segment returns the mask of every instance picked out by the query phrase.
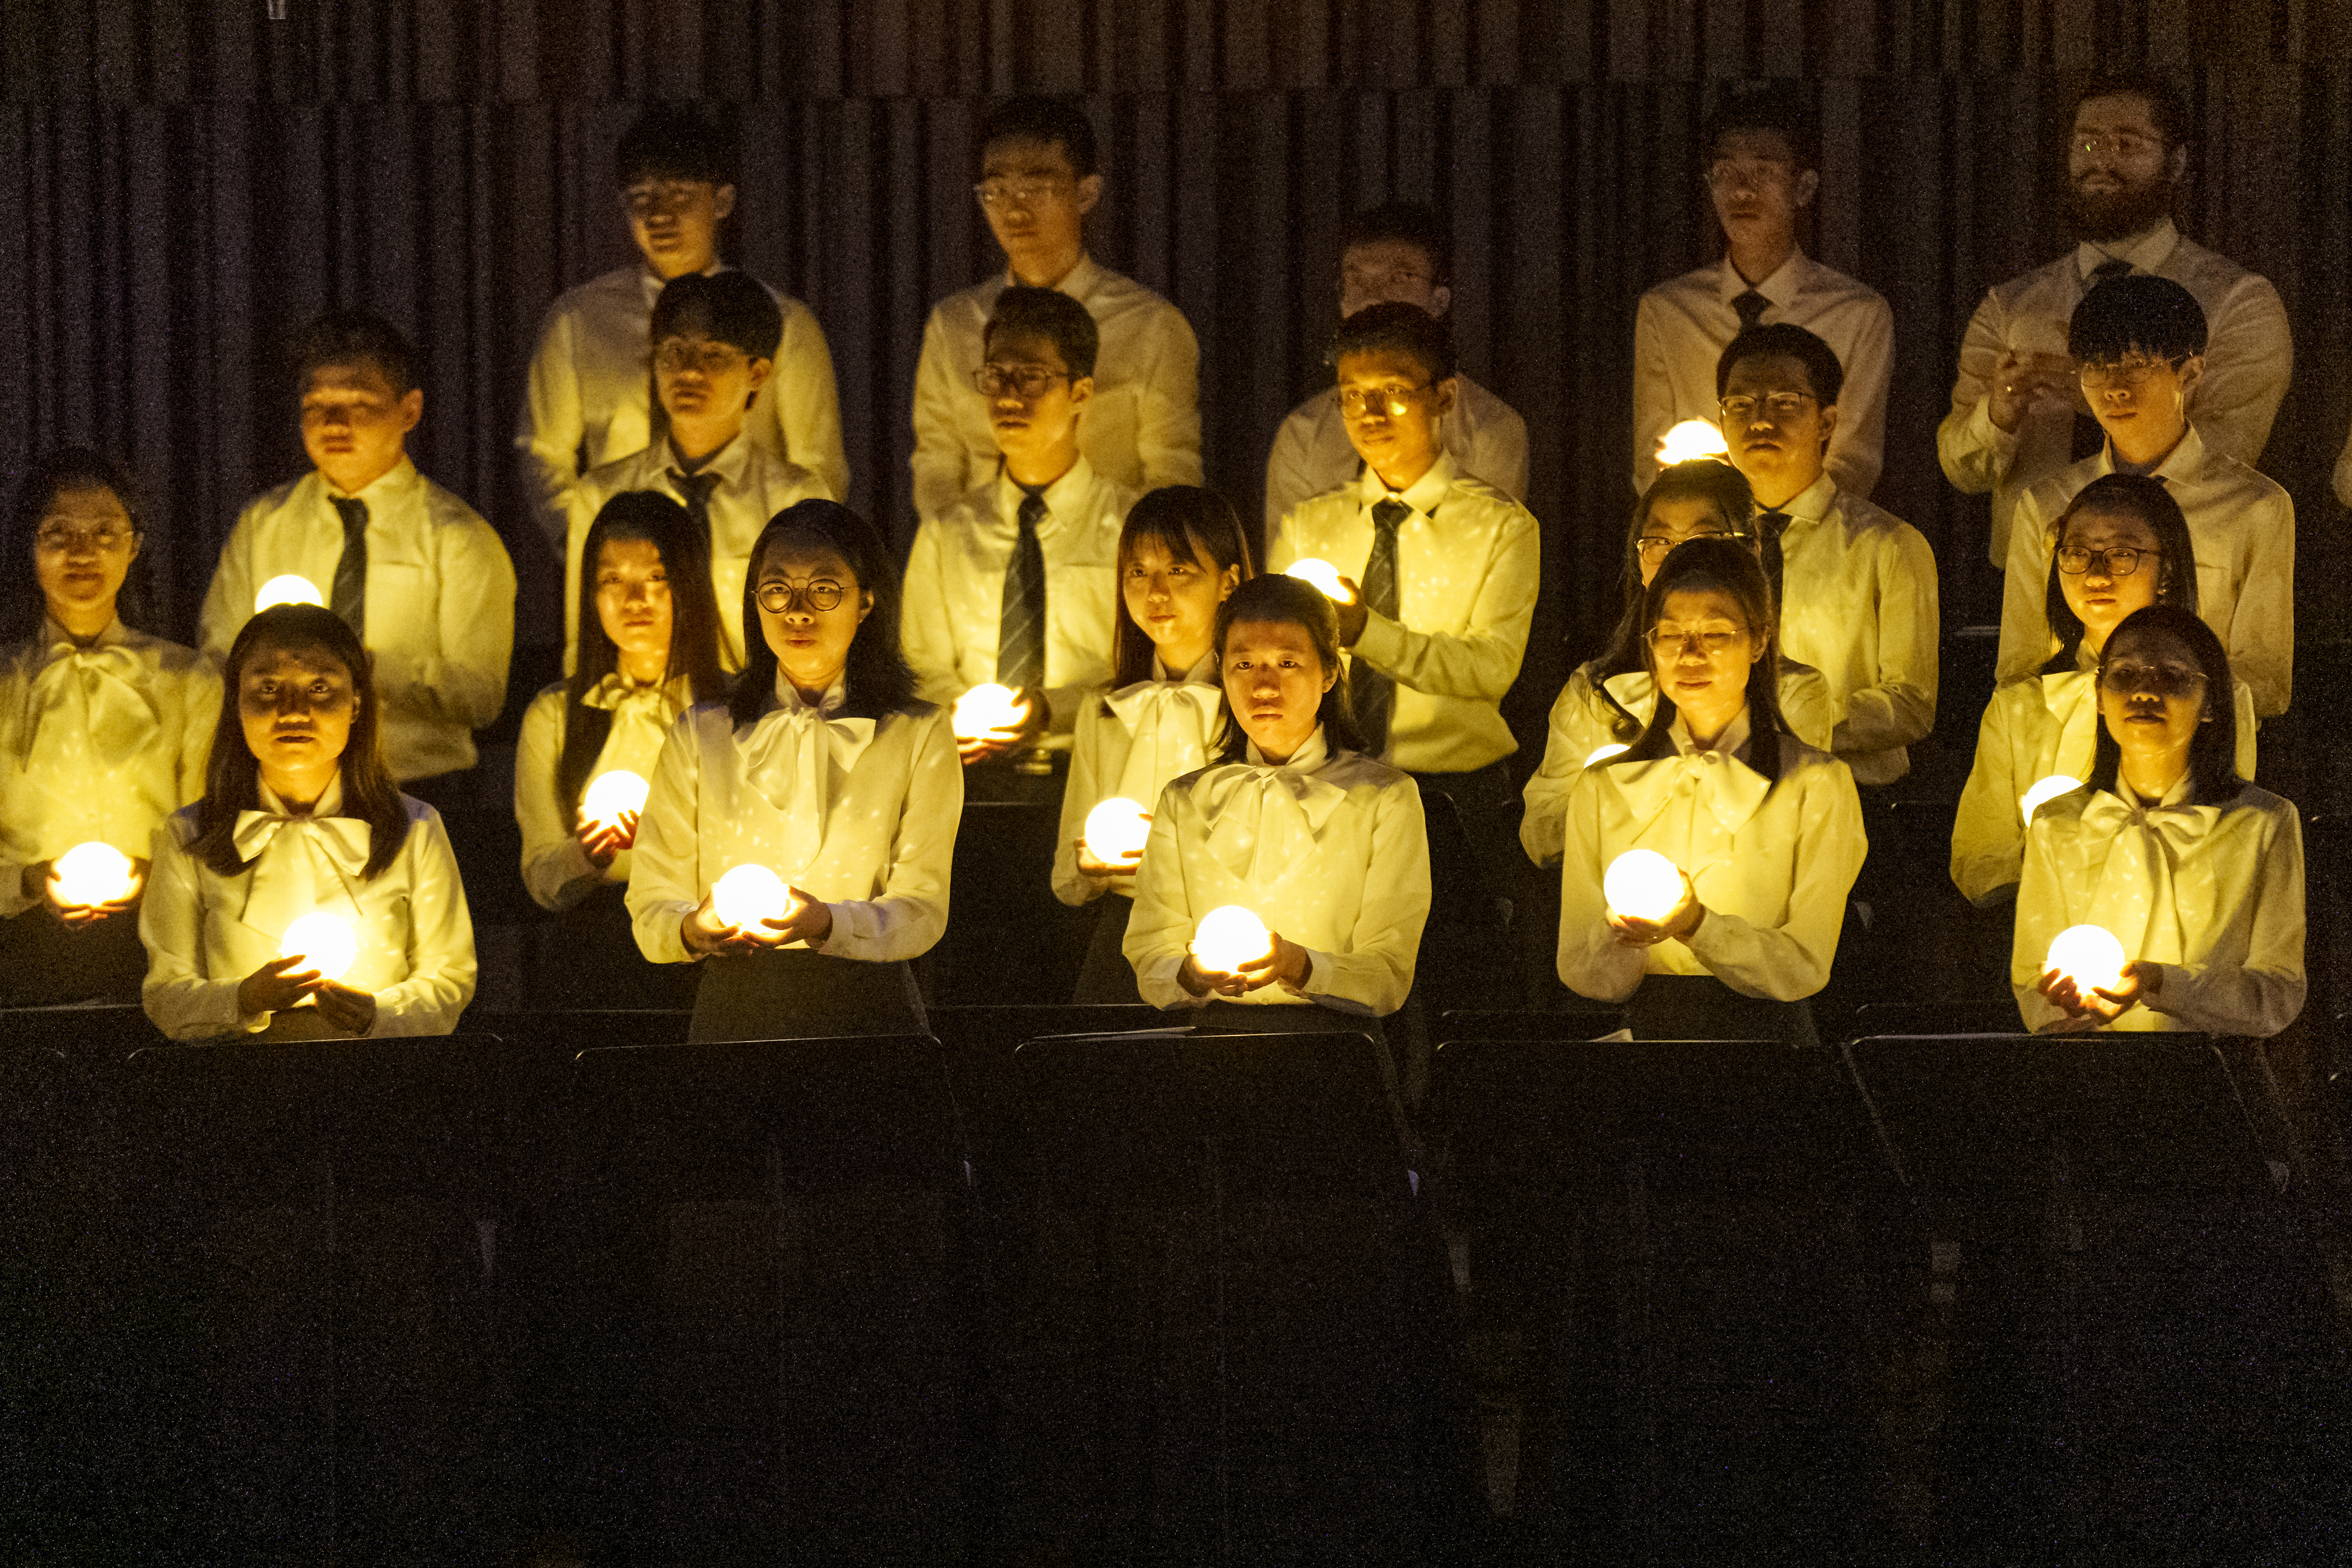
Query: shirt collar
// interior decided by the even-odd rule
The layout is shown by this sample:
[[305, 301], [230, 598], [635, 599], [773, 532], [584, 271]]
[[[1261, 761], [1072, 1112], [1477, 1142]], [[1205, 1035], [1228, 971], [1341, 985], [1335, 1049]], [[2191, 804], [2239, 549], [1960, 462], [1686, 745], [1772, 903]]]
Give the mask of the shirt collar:
[[1811, 265], [1801, 246], [1792, 245], [1790, 253], [1770, 275], [1752, 285], [1745, 281], [1727, 253], [1720, 265], [1717, 289], [1720, 300], [1727, 304], [1751, 288], [1776, 305], [1785, 307], [1802, 292], [1805, 270]]
[[[1092, 259], [1090, 253], [1082, 247], [1079, 258], [1068, 273], [1051, 286], [1055, 290], [1083, 301], [1099, 283], [1105, 275], [1104, 269]], [[1008, 263], [1003, 274], [1003, 284], [1008, 288], [1022, 286]]]
[[2077, 279], [2086, 283], [2097, 267], [2111, 260], [2127, 260], [2137, 271], [2154, 273], [2172, 254], [2180, 240], [2179, 230], [2168, 216], [2150, 228], [2102, 247], [2087, 241], [2079, 243], [2074, 257]]
[[[2202, 468], [2205, 455], [2202, 442], [2194, 422], [2186, 425], [2182, 437], [2151, 473], [2151, 477], [2169, 482], [2190, 483]], [[2113, 445], [2110, 439], [2104, 442], [2096, 458], [2100, 477], [2116, 471]]]
[[[716, 473], [721, 477], [723, 486], [731, 489], [740, 487], [749, 458], [750, 441], [744, 432], [739, 430], [738, 434], [690, 472], [695, 475]], [[658, 451], [663, 459], [662, 468], [666, 473], [686, 476], [689, 471], [666, 436]]]
[[1431, 518], [1458, 472], [1452, 454], [1441, 447], [1434, 463], [1423, 476], [1401, 492], [1391, 492], [1369, 464], [1363, 464], [1358, 479], [1360, 500], [1367, 508], [1393, 493], [1420, 515]]
[[[55, 649], [60, 644], [73, 645], [76, 639], [45, 612], [41, 634], [41, 646], [45, 652]], [[118, 616], [99, 634], [92, 647], [109, 647], [123, 645], [131, 641], [131, 634]]]
[[[1059, 478], [1048, 484], [1040, 493], [1049, 511], [1043, 526], [1048, 528], [1075, 507], [1076, 501], [1091, 488], [1095, 477], [1087, 458], [1081, 453], [1073, 466]], [[997, 491], [999, 520], [1009, 525], [1016, 524], [1019, 508], [1028, 493], [1009, 476], [1000, 458]]]
[[1833, 477], [1825, 470], [1811, 485], [1777, 509], [1794, 520], [1800, 521], [1817, 521], [1828, 515], [1834, 503], [1836, 488]]
[[404, 452], [392, 468], [352, 495], [341, 491], [322, 472], [319, 474], [323, 494], [331, 500], [338, 499], [357, 499], [368, 504], [371, 518], [374, 517], [382, 505], [395, 501], [415, 484], [419, 477], [414, 463]]
[[[1313, 772], [1329, 760], [1329, 749], [1324, 727], [1318, 723], [1308, 738], [1282, 767], [1297, 772]], [[1253, 740], [1245, 744], [1245, 760], [1253, 766], [1272, 766]]]
[[[339, 768], [336, 774], [308, 815], [316, 817], [342, 816], [343, 794], [341, 773]], [[257, 785], [261, 809], [273, 815], [290, 816], [303, 815], [293, 811], [266, 783], [257, 778]]]
[[[1746, 762], [1750, 734], [1749, 710], [1744, 706], [1727, 725], [1713, 745], [1705, 749]], [[1678, 754], [1688, 755], [1702, 750], [1694, 743], [1684, 717], [1678, 710], [1669, 727], [1669, 736], [1675, 745]]]

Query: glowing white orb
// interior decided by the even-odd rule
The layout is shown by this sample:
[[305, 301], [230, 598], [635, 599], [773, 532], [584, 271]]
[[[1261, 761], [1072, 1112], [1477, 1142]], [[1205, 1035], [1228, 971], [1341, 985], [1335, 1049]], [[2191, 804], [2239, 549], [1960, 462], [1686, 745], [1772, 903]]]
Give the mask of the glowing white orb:
[[326, 602], [316, 586], [300, 575], [286, 574], [275, 577], [266, 582], [257, 593], [255, 610], [257, 614], [279, 604], [297, 604], [324, 606]]
[[1099, 861], [1115, 864], [1130, 852], [1141, 850], [1149, 836], [1150, 825], [1143, 808], [1131, 800], [1122, 797], [1110, 797], [1094, 807], [1086, 819], [1083, 835], [1091, 854]]
[[769, 917], [782, 918], [790, 903], [789, 888], [772, 870], [761, 865], [748, 863], [737, 866], [725, 873], [712, 888], [713, 909], [718, 918], [730, 926], [751, 931], [762, 931], [761, 921]]
[[131, 859], [108, 844], [94, 841], [78, 845], [52, 862], [58, 902], [70, 906], [91, 906], [109, 903], [129, 897], [135, 880]]
[[1691, 419], [1676, 424], [1661, 437], [1656, 451], [1657, 462], [1667, 467], [1699, 458], [1726, 457], [1729, 450], [1725, 437], [1714, 423], [1701, 419]]
[[1206, 970], [1228, 973], [1237, 973], [1243, 965], [1267, 956], [1272, 947], [1272, 935], [1256, 914], [1240, 905], [1226, 905], [1212, 910], [1198, 922], [1192, 948], [1198, 965]]
[[1608, 906], [1622, 916], [1654, 921], [1663, 921], [1683, 899], [1683, 879], [1675, 863], [1664, 856], [1647, 849], [1634, 849], [1619, 856], [1607, 868], [1602, 888]]
[[299, 967], [316, 970], [324, 979], [340, 981], [351, 969], [357, 956], [357, 936], [349, 924], [339, 917], [321, 911], [301, 916], [289, 924], [281, 939], [280, 956], [300, 956], [307, 962]]
[[1594, 749], [1586, 758], [1583, 765], [1588, 768], [1597, 765], [1612, 758], [1626, 752], [1632, 748], [1629, 743], [1611, 742]]
[[1016, 731], [1025, 720], [1027, 706], [1012, 689], [992, 682], [973, 687], [957, 700], [950, 713], [953, 731], [958, 739], [982, 739], [993, 731]]
[[2024, 820], [2030, 824], [2036, 809], [2042, 804], [2080, 787], [2082, 781], [2064, 775], [2050, 775], [2035, 783], [2021, 798], [2021, 807]]
[[617, 825], [624, 815], [642, 812], [650, 790], [646, 780], [631, 770], [610, 770], [593, 779], [583, 795], [582, 810], [587, 820], [608, 825]]
[[2121, 984], [2121, 971], [2127, 960], [2118, 938], [2096, 925], [2084, 924], [2064, 929], [2053, 939], [2045, 962], [2045, 969], [2054, 969], [2074, 981], [2078, 990], [2086, 994], [2094, 989], [2114, 989]]
[[1329, 598], [1338, 603], [1351, 603], [1353, 596], [1347, 589], [1337, 568], [1328, 562], [1318, 558], [1307, 558], [1295, 563], [1286, 569], [1286, 575], [1309, 583]]

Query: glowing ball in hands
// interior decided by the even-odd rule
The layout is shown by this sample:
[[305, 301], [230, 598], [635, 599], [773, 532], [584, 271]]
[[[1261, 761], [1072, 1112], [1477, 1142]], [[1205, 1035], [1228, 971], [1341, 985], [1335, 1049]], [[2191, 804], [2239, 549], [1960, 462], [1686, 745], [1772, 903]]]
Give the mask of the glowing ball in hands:
[[2023, 818], [2029, 825], [2038, 805], [2082, 786], [2080, 781], [2067, 775], [2050, 775], [2035, 783], [2021, 798], [2021, 807]]
[[2067, 928], [2053, 939], [2045, 962], [2045, 969], [2053, 969], [2074, 981], [2078, 991], [2086, 995], [2094, 989], [2112, 990], [2120, 985], [2126, 956], [2118, 938], [2096, 925], [2084, 924]]
[[131, 859], [110, 846], [91, 840], [73, 847], [52, 862], [58, 902], [69, 906], [91, 906], [110, 903], [129, 897], [135, 879]]
[[1619, 856], [1609, 867], [1604, 876], [1603, 891], [1608, 905], [1621, 916], [1662, 922], [1682, 900], [1684, 889], [1682, 876], [1673, 861], [1653, 850], [1634, 849]]
[[299, 575], [287, 574], [275, 577], [266, 582], [257, 592], [255, 605], [256, 614], [278, 605], [294, 604], [324, 606], [326, 602], [316, 586]]
[[280, 956], [300, 956], [306, 963], [297, 967], [313, 969], [327, 980], [339, 981], [351, 970], [357, 954], [357, 936], [348, 923], [333, 914], [315, 912], [298, 918], [287, 929], [281, 939]]
[[616, 826], [624, 815], [642, 812], [648, 795], [648, 782], [632, 771], [613, 769], [594, 777], [583, 795], [582, 812], [589, 821]]
[[755, 932], [762, 931], [761, 921], [768, 918], [783, 918], [791, 902], [788, 887], [773, 871], [762, 865], [746, 863], [734, 868], [723, 875], [712, 889], [713, 910], [718, 919], [733, 927]]
[[1141, 850], [1149, 836], [1150, 825], [1143, 808], [1125, 797], [1110, 797], [1095, 805], [1085, 821], [1083, 835], [1090, 853], [1099, 861], [1115, 864], [1130, 852]]
[[1295, 563], [1286, 569], [1286, 575], [1309, 583], [1333, 601], [1339, 603], [1352, 602], [1353, 595], [1348, 592], [1337, 569], [1330, 563], [1318, 558], [1307, 558]]
[[1670, 467], [1682, 462], [1708, 458], [1727, 458], [1728, 451], [1727, 443], [1718, 428], [1711, 421], [1692, 419], [1676, 424], [1661, 437], [1655, 457], [1662, 466]]
[[1202, 969], [1227, 973], [1237, 973], [1243, 965], [1267, 956], [1272, 947], [1272, 935], [1257, 916], [1243, 906], [1228, 905], [1211, 910], [1198, 923], [1192, 948], [1196, 961]]
[[1017, 731], [1026, 717], [1027, 706], [1013, 689], [993, 682], [972, 687], [955, 701], [951, 714], [953, 732], [961, 740], [982, 739], [995, 731]]
[[1630, 751], [1631, 747], [1628, 743], [1612, 742], [1598, 747], [1588, 755], [1583, 765], [1588, 768], [1594, 766]]

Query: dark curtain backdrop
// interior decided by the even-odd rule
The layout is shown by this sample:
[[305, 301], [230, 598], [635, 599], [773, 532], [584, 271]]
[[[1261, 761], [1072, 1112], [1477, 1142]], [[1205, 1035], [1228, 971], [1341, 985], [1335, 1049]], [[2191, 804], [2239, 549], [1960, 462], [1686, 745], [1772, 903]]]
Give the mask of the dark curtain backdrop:
[[1983, 504], [1944, 485], [1933, 452], [1962, 327], [1984, 288], [2062, 249], [2060, 143], [2071, 90], [2095, 61], [2158, 64], [2191, 91], [2200, 149], [2182, 226], [2275, 281], [2295, 328], [2296, 377], [2264, 465], [2298, 498], [2305, 641], [2345, 634], [2331, 583], [2347, 560], [2325, 478], [2351, 417], [2352, 25], [2340, 0], [2074, 0], [1542, 5], [1538, 0], [871, 0], [754, 5], [737, 0], [286, 0], [281, 22], [262, 0], [0, 0], [0, 468], [61, 440], [91, 441], [128, 457], [159, 495], [156, 553], [176, 624], [186, 630], [237, 504], [302, 464], [278, 350], [293, 324], [329, 303], [366, 303], [404, 324], [425, 348], [428, 395], [417, 459], [499, 523], [523, 574], [522, 639], [553, 636], [555, 571], [520, 507], [510, 437], [539, 316], [556, 292], [632, 257], [610, 190], [610, 145], [646, 98], [698, 95], [719, 102], [740, 132], [741, 195], [730, 257], [813, 306], [832, 341], [858, 505], [906, 531], [908, 393], [926, 307], [986, 271], [994, 253], [970, 191], [972, 127], [991, 94], [1029, 88], [1084, 92], [1103, 134], [1109, 183], [1096, 253], [1174, 299], [1200, 333], [1208, 472], [1247, 513], [1258, 507], [1264, 453], [1282, 414], [1318, 383], [1342, 215], [1391, 195], [1431, 200], [1450, 216], [1457, 247], [1455, 317], [1465, 366], [1525, 414], [1532, 435], [1531, 504], [1546, 526], [1546, 608], [1515, 709], [1535, 721], [1607, 603], [1629, 492], [1630, 318], [1643, 287], [1712, 257], [1715, 235], [1693, 158], [1696, 124], [1725, 82], [1780, 79], [1819, 106], [1825, 184], [1810, 247], [1888, 296], [1899, 338], [1882, 500], [1929, 535], [1957, 606], [1982, 550]]

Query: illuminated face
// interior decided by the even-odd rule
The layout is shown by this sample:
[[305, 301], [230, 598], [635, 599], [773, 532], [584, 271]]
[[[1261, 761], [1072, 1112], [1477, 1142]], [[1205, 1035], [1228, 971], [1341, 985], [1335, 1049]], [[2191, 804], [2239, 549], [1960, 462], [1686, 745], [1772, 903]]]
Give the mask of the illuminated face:
[[1788, 140], [1778, 132], [1745, 130], [1728, 132], [1718, 140], [1705, 176], [1719, 223], [1734, 243], [1754, 239], [1776, 244], [1793, 235], [1797, 215], [1812, 198], [1819, 185], [1816, 172], [1801, 168]]
[[[1163, 665], [1171, 662], [1169, 655], [1209, 647], [1218, 608], [1239, 583], [1238, 566], [1219, 572], [1197, 546], [1192, 556], [1176, 556], [1157, 538], [1145, 536], [1135, 539], [1127, 552], [1121, 574], [1121, 588], [1128, 614], [1161, 652]], [[1197, 659], [1197, 654], [1172, 671], [1179, 674]]]
[[740, 416], [748, 407], [772, 372], [772, 362], [698, 332], [667, 334], [654, 346], [654, 359], [656, 392], [663, 407], [674, 422], [691, 425], [714, 416]]
[[1826, 447], [1836, 425], [1836, 409], [1822, 403], [1803, 363], [1792, 355], [1762, 354], [1747, 357], [1733, 367], [1726, 381], [1722, 423], [1733, 463], [1762, 496], [1791, 497], [1819, 477]]
[[2105, 433], [2126, 454], [2161, 454], [2179, 439], [2187, 426], [2186, 405], [2203, 368], [2201, 355], [2169, 362], [2135, 353], [2117, 363], [2083, 366], [2078, 376], [2085, 398]]
[[1442, 317], [1450, 304], [1450, 289], [1439, 284], [1431, 259], [1419, 246], [1406, 240], [1368, 240], [1349, 246], [1342, 254], [1339, 280], [1339, 312], [1343, 319], [1378, 303], [1405, 303], [1414, 305], [1433, 317]]
[[1745, 704], [1749, 668], [1760, 658], [1767, 644], [1751, 630], [1737, 599], [1720, 589], [1671, 591], [1664, 599], [1659, 618], [1648, 634], [1653, 674], [1659, 689], [1696, 723], [1712, 728], [1728, 721]]
[[2180, 639], [2165, 631], [2136, 629], [2113, 639], [2105, 651], [2099, 677], [2099, 709], [2109, 733], [2126, 756], [2177, 763], [2185, 769], [2190, 742], [2206, 715], [2207, 679], [2193, 652]]
[[1027, 258], [1054, 259], [1072, 255], [1082, 247], [1082, 220], [1100, 198], [1100, 175], [1079, 176], [1061, 142], [1008, 136], [989, 143], [983, 152], [982, 176], [977, 194], [996, 240], [1017, 268]]
[[719, 225], [731, 214], [736, 195], [734, 186], [700, 180], [649, 176], [624, 189], [620, 198], [635, 242], [649, 270], [665, 281], [685, 275], [707, 271], [715, 262]]
[[341, 660], [323, 647], [261, 649], [247, 659], [239, 675], [236, 697], [245, 742], [260, 765], [263, 779], [277, 789], [278, 779], [310, 777], [337, 763], [345, 750], [361, 705], [352, 673]]
[[601, 542], [595, 571], [595, 601], [600, 625], [624, 658], [667, 664], [673, 625], [672, 593], [659, 550], [650, 540], [609, 538]]
[[[2138, 515], [2126, 510], [2085, 508], [2072, 516], [2057, 549], [2057, 563], [2065, 603], [2084, 626], [2086, 644], [2095, 650], [2103, 647], [2116, 628], [2129, 613], [2156, 603], [2163, 565], [2155, 531]], [[2141, 552], [2127, 574], [2121, 568], [2130, 555], [2117, 552]]]
[[821, 692], [841, 677], [858, 628], [874, 606], [872, 592], [861, 588], [846, 562], [835, 551], [819, 542], [788, 536], [771, 543], [759, 564], [757, 596], [761, 630], [785, 678], [803, 692]]
[[1045, 336], [1019, 331], [990, 333], [982, 380], [994, 391], [985, 391], [992, 428], [1000, 450], [1019, 464], [1039, 458], [1059, 447], [1075, 442], [1078, 419], [1094, 389], [1091, 378], [1074, 376], [1057, 346]]
[[1221, 660], [1226, 700], [1245, 734], [1269, 760], [1287, 761], [1315, 732], [1323, 695], [1335, 684], [1339, 670], [1325, 667], [1307, 627], [1293, 621], [1237, 620], [1228, 626]]
[[141, 544], [130, 515], [113, 491], [101, 485], [60, 489], [51, 500], [36, 526], [33, 551], [35, 575], [54, 617], [63, 626], [110, 609]]
[[395, 395], [387, 376], [372, 361], [324, 365], [311, 372], [299, 405], [304, 449], [315, 466], [336, 488], [347, 493], [356, 492], [391, 470], [403, 458], [405, 436], [421, 419], [422, 388]]
[[1359, 456], [1385, 481], [1397, 486], [1412, 484], [1434, 462], [1439, 447], [1438, 421], [1454, 405], [1453, 379], [1433, 382], [1425, 368], [1412, 354], [1397, 348], [1370, 348], [1342, 354], [1337, 367], [1337, 395], [1348, 437]]
[[2070, 207], [2077, 230], [2084, 238], [2097, 241], [2116, 240], [2152, 226], [2169, 213], [2177, 182], [2185, 173], [2187, 148], [2168, 145], [2157, 127], [2148, 100], [2135, 92], [2089, 99], [2078, 108], [2069, 137], [2068, 165]]
[[[1665, 497], [1650, 504], [1636, 545], [1642, 584], [1647, 588], [1675, 546], [1692, 538], [1734, 538], [1741, 536], [1727, 521], [1716, 503], [1703, 497]], [[1752, 551], [1758, 546], [1752, 535], [1746, 540]]]

